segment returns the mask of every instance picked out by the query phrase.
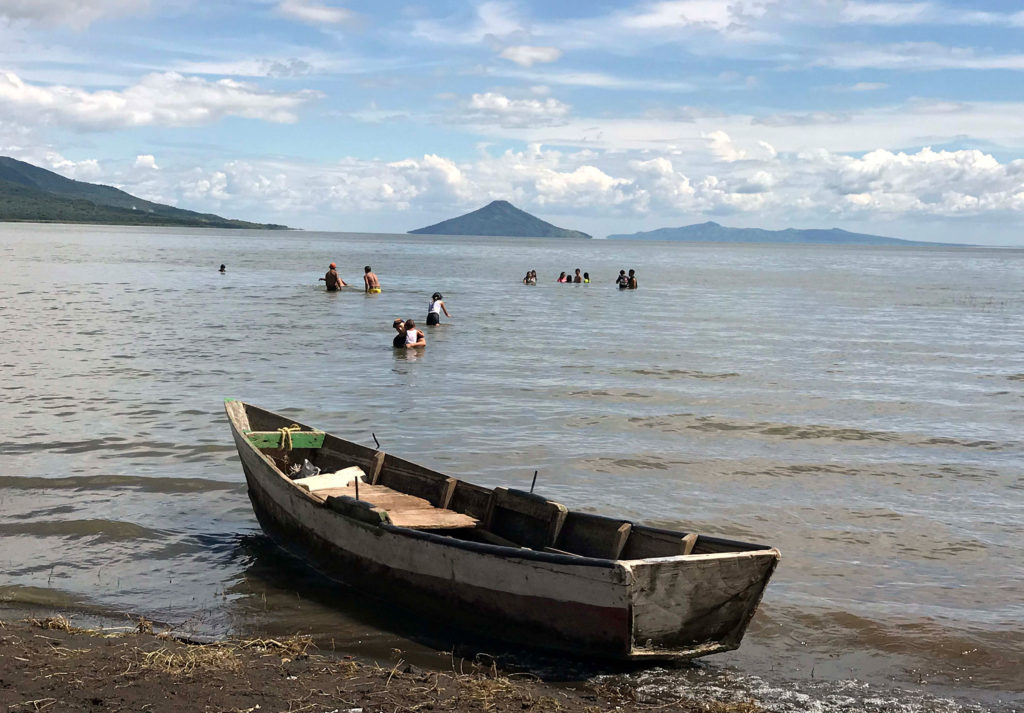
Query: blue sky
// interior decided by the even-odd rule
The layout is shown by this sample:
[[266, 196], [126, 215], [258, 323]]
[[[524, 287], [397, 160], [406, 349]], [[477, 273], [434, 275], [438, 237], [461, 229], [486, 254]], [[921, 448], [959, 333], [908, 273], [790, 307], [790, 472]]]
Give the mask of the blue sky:
[[603, 235], [713, 220], [738, 227], [835, 227], [915, 239], [1024, 246], [1024, 6], [1017, 2], [879, 2], [844, 0], [669, 0], [658, 2], [378, 2], [319, 0], [0, 0], [0, 152], [82, 180], [111, 184], [148, 199], [236, 217], [322, 230], [403, 232], [504, 199], [558, 225]]

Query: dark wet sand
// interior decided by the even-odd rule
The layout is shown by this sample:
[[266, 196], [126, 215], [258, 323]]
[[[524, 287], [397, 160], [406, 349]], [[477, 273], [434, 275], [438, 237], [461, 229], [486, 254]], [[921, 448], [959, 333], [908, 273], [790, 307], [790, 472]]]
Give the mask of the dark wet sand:
[[546, 683], [530, 675], [505, 674], [491, 663], [452, 658], [449, 671], [428, 671], [407, 664], [397, 650], [389, 662], [358, 660], [348, 654], [316, 648], [307, 637], [209, 644], [188, 643], [151, 630], [151, 624], [144, 622], [134, 631], [77, 630], [62, 616], [48, 618], [0, 622], [0, 704], [7, 713], [105, 711], [160, 713], [202, 712], [245, 713], [280, 711], [322, 713], [395, 713], [399, 711], [465, 711], [561, 713], [595, 713], [622, 709], [722, 713], [755, 713], [761, 709], [753, 704], [654, 699], [629, 687], [580, 682], [570, 685]]

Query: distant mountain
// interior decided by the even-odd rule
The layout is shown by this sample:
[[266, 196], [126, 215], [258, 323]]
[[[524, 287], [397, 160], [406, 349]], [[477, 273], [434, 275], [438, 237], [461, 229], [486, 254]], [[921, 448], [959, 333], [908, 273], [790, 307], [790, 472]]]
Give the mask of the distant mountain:
[[507, 201], [497, 200], [478, 210], [430, 226], [409, 231], [413, 234], [458, 235], [527, 237], [592, 238], [589, 234], [557, 227], [515, 207]]
[[273, 229], [288, 229], [284, 225], [254, 223], [180, 209], [138, 198], [113, 187], [68, 179], [48, 170], [8, 157], [0, 157], [0, 221], [17, 221], [149, 225], [230, 228]]
[[946, 243], [932, 243], [899, 239], [867, 234], [855, 233], [836, 228], [828, 229], [799, 229], [769, 230], [754, 228], [730, 228], [711, 221], [703, 223], [674, 228], [664, 228], [638, 233], [609, 235], [608, 239], [708, 242], [779, 243], [805, 243], [828, 244], [868, 245], [950, 245]]

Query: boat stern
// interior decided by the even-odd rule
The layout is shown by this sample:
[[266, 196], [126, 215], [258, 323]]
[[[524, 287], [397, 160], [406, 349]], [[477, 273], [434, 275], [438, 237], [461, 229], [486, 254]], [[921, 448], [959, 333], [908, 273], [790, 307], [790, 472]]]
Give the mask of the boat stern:
[[758, 551], [703, 554], [632, 561], [627, 563], [634, 577], [631, 592], [632, 618], [632, 637], [631, 658], [694, 658], [737, 648], [754, 613], [780, 557], [778, 549], [770, 548]]

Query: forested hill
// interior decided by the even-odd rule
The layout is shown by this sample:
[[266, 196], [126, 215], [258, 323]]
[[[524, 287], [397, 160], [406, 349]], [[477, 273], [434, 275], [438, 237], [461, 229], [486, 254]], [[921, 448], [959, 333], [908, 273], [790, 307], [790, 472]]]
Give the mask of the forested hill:
[[470, 213], [429, 226], [408, 232], [414, 234], [497, 236], [526, 237], [552, 237], [591, 238], [588, 234], [555, 226], [517, 208], [506, 201], [498, 200]]
[[144, 225], [264, 229], [288, 229], [283, 225], [255, 223], [181, 209], [141, 199], [114, 187], [69, 179], [53, 172], [9, 157], [0, 157], [0, 221], [87, 223], [127, 225]]

